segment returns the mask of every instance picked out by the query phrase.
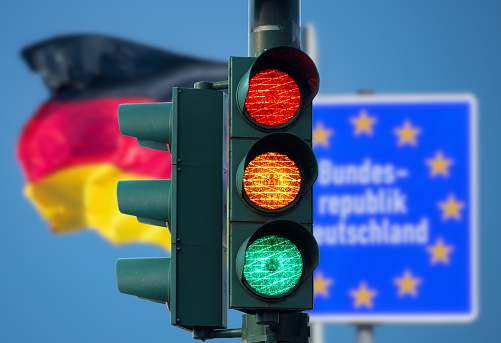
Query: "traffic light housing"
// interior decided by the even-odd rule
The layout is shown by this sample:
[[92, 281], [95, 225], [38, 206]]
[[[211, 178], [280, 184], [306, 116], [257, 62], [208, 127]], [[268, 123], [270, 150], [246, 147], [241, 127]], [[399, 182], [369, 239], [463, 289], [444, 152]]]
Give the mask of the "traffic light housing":
[[298, 49], [284, 46], [267, 50], [258, 57], [230, 57], [229, 86], [230, 110], [229, 211], [229, 307], [250, 313], [299, 311], [313, 309], [313, 271], [319, 264], [319, 251], [312, 229], [312, 186], [318, 175], [317, 161], [311, 148], [312, 136], [312, 118], [311, 103], [318, 91], [319, 79], [318, 71], [309, 57]]
[[117, 185], [117, 195], [119, 208], [122, 213], [136, 216], [141, 223], [168, 227], [171, 233], [171, 258], [162, 258], [119, 259], [117, 263], [117, 283], [120, 292], [137, 296], [142, 299], [167, 304], [171, 313], [171, 324], [189, 330], [197, 328], [225, 328], [227, 324], [226, 273], [226, 165], [227, 147], [225, 134], [227, 122], [227, 106], [226, 95], [221, 91], [205, 89], [174, 88], [172, 103], [126, 104], [119, 106], [119, 124], [122, 134], [138, 138], [139, 146], [171, 152], [172, 164], [172, 180], [121, 181]]

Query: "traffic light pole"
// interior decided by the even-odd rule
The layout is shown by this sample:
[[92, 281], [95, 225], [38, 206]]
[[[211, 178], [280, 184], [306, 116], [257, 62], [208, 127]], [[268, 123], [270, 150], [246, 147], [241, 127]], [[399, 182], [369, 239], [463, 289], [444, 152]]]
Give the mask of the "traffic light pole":
[[245, 343], [268, 342], [285, 342], [308, 343], [310, 335], [308, 321], [309, 323], [309, 315], [304, 313], [280, 313], [278, 324], [264, 325], [257, 324], [257, 319], [255, 315], [247, 314], [242, 315], [242, 342]]
[[[249, 22], [248, 53], [249, 57], [257, 57], [267, 50], [279, 46], [288, 46], [300, 49], [301, 39], [300, 0], [285, 0], [281, 1], [267, 0], [249, 0]], [[261, 310], [253, 314], [243, 314], [241, 335], [243, 343], [270, 342], [285, 342], [308, 343], [310, 338], [309, 315], [304, 313], [280, 313], [276, 311]]]
[[266, 50], [279, 46], [287, 46], [294, 47], [299, 49], [301, 44], [300, 7], [300, 0], [283, 0], [279, 1], [273, 0], [249, 0], [249, 38], [248, 57], [256, 57]]
[[281, 313], [278, 317], [278, 322], [274, 324], [263, 325], [258, 323], [257, 315], [251, 314], [242, 314], [242, 329], [214, 330], [209, 329], [205, 330], [193, 330], [193, 338], [204, 341], [208, 339], [221, 338], [234, 338], [241, 337], [243, 343], [258, 343], [262, 342], [271, 343], [283, 342], [302, 343], [308, 343], [310, 335], [310, 328], [308, 324], [309, 320], [309, 315], [304, 313]]

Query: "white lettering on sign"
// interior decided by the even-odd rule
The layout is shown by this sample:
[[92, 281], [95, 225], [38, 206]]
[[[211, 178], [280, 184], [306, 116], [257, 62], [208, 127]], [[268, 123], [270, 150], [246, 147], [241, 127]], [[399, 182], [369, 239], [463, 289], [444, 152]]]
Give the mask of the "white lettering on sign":
[[320, 216], [331, 215], [335, 216], [339, 215], [342, 220], [346, 219], [351, 215], [365, 215], [388, 214], [407, 214], [406, 195], [398, 188], [381, 188], [376, 191], [368, 187], [364, 192], [360, 194], [322, 195], [318, 197], [317, 206], [317, 212]]
[[423, 245], [428, 243], [429, 235], [429, 221], [428, 217], [423, 217], [417, 222], [397, 222], [391, 217], [403, 218], [410, 212], [407, 203], [408, 196], [398, 185], [398, 180], [407, 179], [410, 175], [410, 171], [390, 163], [382, 163], [366, 158], [359, 163], [337, 164], [331, 160], [326, 158], [319, 160], [319, 173], [317, 186], [331, 189], [333, 193], [321, 194], [317, 199], [315, 207], [317, 216], [326, 218], [331, 217], [335, 218], [332, 225], [315, 225], [314, 233], [319, 245]]
[[408, 177], [410, 173], [407, 169], [399, 169], [391, 163], [381, 164], [377, 163], [373, 163], [371, 159], [367, 158], [360, 164], [353, 164], [337, 165], [328, 159], [321, 159], [318, 164], [319, 168], [318, 182], [320, 186], [328, 186], [333, 185], [337, 186], [354, 185], [390, 185], [395, 183], [398, 178], [404, 178]]
[[325, 245], [329, 246], [342, 245], [422, 245], [427, 244], [429, 237], [429, 221], [427, 217], [422, 217], [418, 223], [397, 223], [391, 222], [387, 217], [381, 220], [369, 219], [368, 222], [360, 224], [347, 224], [342, 221], [334, 225], [315, 225], [314, 231], [314, 235], [319, 246]]

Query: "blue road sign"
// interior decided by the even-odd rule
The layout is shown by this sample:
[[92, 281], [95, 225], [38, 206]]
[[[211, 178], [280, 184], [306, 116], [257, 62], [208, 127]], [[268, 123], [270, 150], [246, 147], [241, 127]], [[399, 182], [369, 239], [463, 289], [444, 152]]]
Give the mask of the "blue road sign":
[[311, 313], [311, 321], [366, 323], [397, 322], [465, 322], [474, 320], [478, 313], [477, 238], [477, 154], [476, 139], [477, 107], [475, 98], [470, 95], [370, 96], [326, 97], [315, 100], [313, 110], [313, 147], [318, 160], [319, 176], [314, 186], [314, 233], [320, 248], [320, 264], [314, 275], [315, 290], [314, 309]]

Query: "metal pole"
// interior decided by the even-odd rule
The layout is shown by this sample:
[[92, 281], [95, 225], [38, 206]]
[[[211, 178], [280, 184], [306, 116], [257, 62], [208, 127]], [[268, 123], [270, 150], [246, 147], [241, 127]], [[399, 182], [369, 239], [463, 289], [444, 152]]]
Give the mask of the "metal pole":
[[[301, 46], [300, 0], [249, 0], [249, 20], [248, 53], [249, 57], [256, 57], [265, 51], [274, 47], [285, 46], [294, 47], [300, 50]], [[281, 313], [274, 311], [259, 311], [255, 314], [242, 314], [242, 343], [253, 343], [266, 342], [275, 343], [279, 342], [308, 343], [310, 339], [309, 314], [303, 313]]]
[[319, 66], [319, 53], [317, 33], [313, 24], [305, 24], [302, 29], [302, 48], [305, 53], [310, 57], [318, 68]]
[[373, 331], [373, 325], [369, 324], [359, 324], [361, 325], [357, 325], [357, 343], [372, 343], [374, 342]]
[[242, 342], [245, 343], [289, 343], [308, 343], [310, 334], [308, 324], [309, 318], [309, 314], [303, 313], [280, 313], [278, 322], [276, 324], [264, 325], [257, 323], [255, 314], [242, 314]]
[[297, 48], [301, 48], [300, 0], [249, 0], [249, 28], [248, 53], [249, 57], [259, 56], [264, 51], [277, 46], [289, 46]]
[[312, 343], [324, 343], [325, 339], [324, 336], [324, 332], [325, 326], [324, 328], [324, 323], [320, 322], [316, 322], [314, 323], [310, 323], [310, 327], [312, 328], [311, 337], [311, 339]]

